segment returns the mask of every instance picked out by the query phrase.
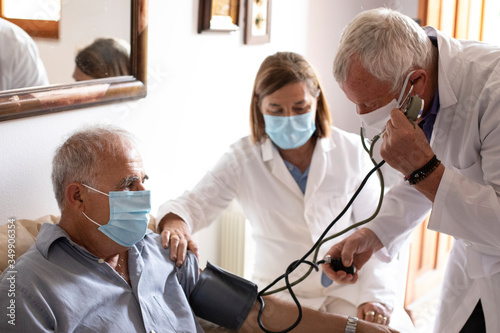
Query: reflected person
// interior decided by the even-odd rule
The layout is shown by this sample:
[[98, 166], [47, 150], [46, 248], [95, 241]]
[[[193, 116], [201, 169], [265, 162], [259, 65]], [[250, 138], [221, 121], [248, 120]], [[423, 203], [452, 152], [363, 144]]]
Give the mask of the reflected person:
[[114, 38], [98, 38], [91, 44], [79, 51], [75, 58], [75, 69], [72, 77], [77, 81], [79, 81], [128, 75], [131, 75], [130, 64], [130, 47], [125, 41]]
[[16, 25], [0, 17], [0, 91], [21, 88], [40, 86], [44, 86], [49, 84], [45, 67], [39, 55], [38, 47], [30, 36], [22, 29]]

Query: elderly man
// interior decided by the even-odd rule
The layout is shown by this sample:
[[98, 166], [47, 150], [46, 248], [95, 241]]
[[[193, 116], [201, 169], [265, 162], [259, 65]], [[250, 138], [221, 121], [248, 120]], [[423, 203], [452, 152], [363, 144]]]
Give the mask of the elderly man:
[[[199, 278], [199, 269], [196, 257], [188, 252], [184, 266], [178, 267], [170, 259], [170, 250], [161, 248], [161, 237], [147, 229], [150, 206], [150, 194], [143, 186], [147, 178], [140, 155], [128, 133], [120, 129], [104, 127], [84, 129], [72, 135], [57, 151], [54, 158], [52, 180], [61, 215], [60, 224], [42, 226], [35, 245], [16, 262], [17, 278], [15, 288], [15, 298], [7, 297], [10, 282], [7, 270], [0, 278], [0, 306], [5, 312], [14, 300], [16, 320], [15, 326], [4, 317], [0, 321], [0, 331], [39, 332], [199, 332], [203, 331], [188, 301]], [[338, 316], [304, 309], [303, 317], [296, 332], [344, 332], [347, 320], [346, 316]], [[298, 315], [293, 305], [267, 297], [263, 320], [265, 326], [274, 330], [289, 326]], [[252, 299], [237, 326], [244, 332], [260, 331], [255, 317], [259, 307]], [[392, 332], [389, 328], [360, 321], [357, 325], [357, 332]], [[213, 299], [211, 304], [218, 304], [221, 300]]]
[[[384, 132], [380, 154], [390, 166], [402, 173], [401, 181], [388, 192], [378, 217], [371, 223], [333, 247], [328, 253], [343, 260], [345, 265], [353, 264], [360, 269], [374, 252], [387, 258], [396, 254], [400, 245], [432, 209], [428, 227], [433, 230], [449, 234], [456, 238], [449, 259], [442, 291], [442, 300], [434, 332], [500, 332], [498, 309], [500, 301], [500, 174], [498, 165], [500, 158], [500, 47], [474, 41], [455, 40], [430, 27], [422, 29], [412, 19], [392, 10], [384, 8], [361, 12], [345, 29], [334, 63], [334, 75], [344, 93], [356, 106], [357, 111], [364, 123]], [[405, 96], [424, 99], [424, 108], [416, 127], [401, 110]], [[337, 282], [354, 283], [357, 278], [356, 274], [335, 273], [328, 266], [324, 266], [326, 272]]]

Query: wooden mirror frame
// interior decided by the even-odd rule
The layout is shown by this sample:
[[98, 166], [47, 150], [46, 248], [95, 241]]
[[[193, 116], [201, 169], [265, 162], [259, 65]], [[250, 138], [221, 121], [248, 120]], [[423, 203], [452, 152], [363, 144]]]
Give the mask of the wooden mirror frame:
[[132, 75], [84, 81], [68, 84], [60, 84], [37, 87], [17, 89], [0, 92], [0, 121], [15, 119], [64, 111], [114, 102], [136, 99], [145, 97], [147, 93], [146, 81], [147, 77], [147, 60], [148, 0], [131, 0], [131, 66]]

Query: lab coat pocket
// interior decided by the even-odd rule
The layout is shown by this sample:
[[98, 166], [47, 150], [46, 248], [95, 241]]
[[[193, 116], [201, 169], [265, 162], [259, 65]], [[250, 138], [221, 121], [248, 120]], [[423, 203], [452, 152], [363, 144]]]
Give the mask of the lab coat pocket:
[[461, 168], [453, 167], [454, 171], [460, 175], [461, 175], [475, 182], [480, 184], [484, 184], [483, 173], [481, 159], [478, 159], [471, 165], [465, 168]]

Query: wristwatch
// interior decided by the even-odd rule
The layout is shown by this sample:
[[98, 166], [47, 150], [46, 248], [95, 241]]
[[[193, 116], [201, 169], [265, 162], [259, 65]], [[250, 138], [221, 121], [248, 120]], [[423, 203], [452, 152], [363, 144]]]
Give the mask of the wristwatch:
[[356, 317], [348, 317], [347, 322], [345, 329], [345, 333], [356, 333], [357, 329], [358, 318]]

